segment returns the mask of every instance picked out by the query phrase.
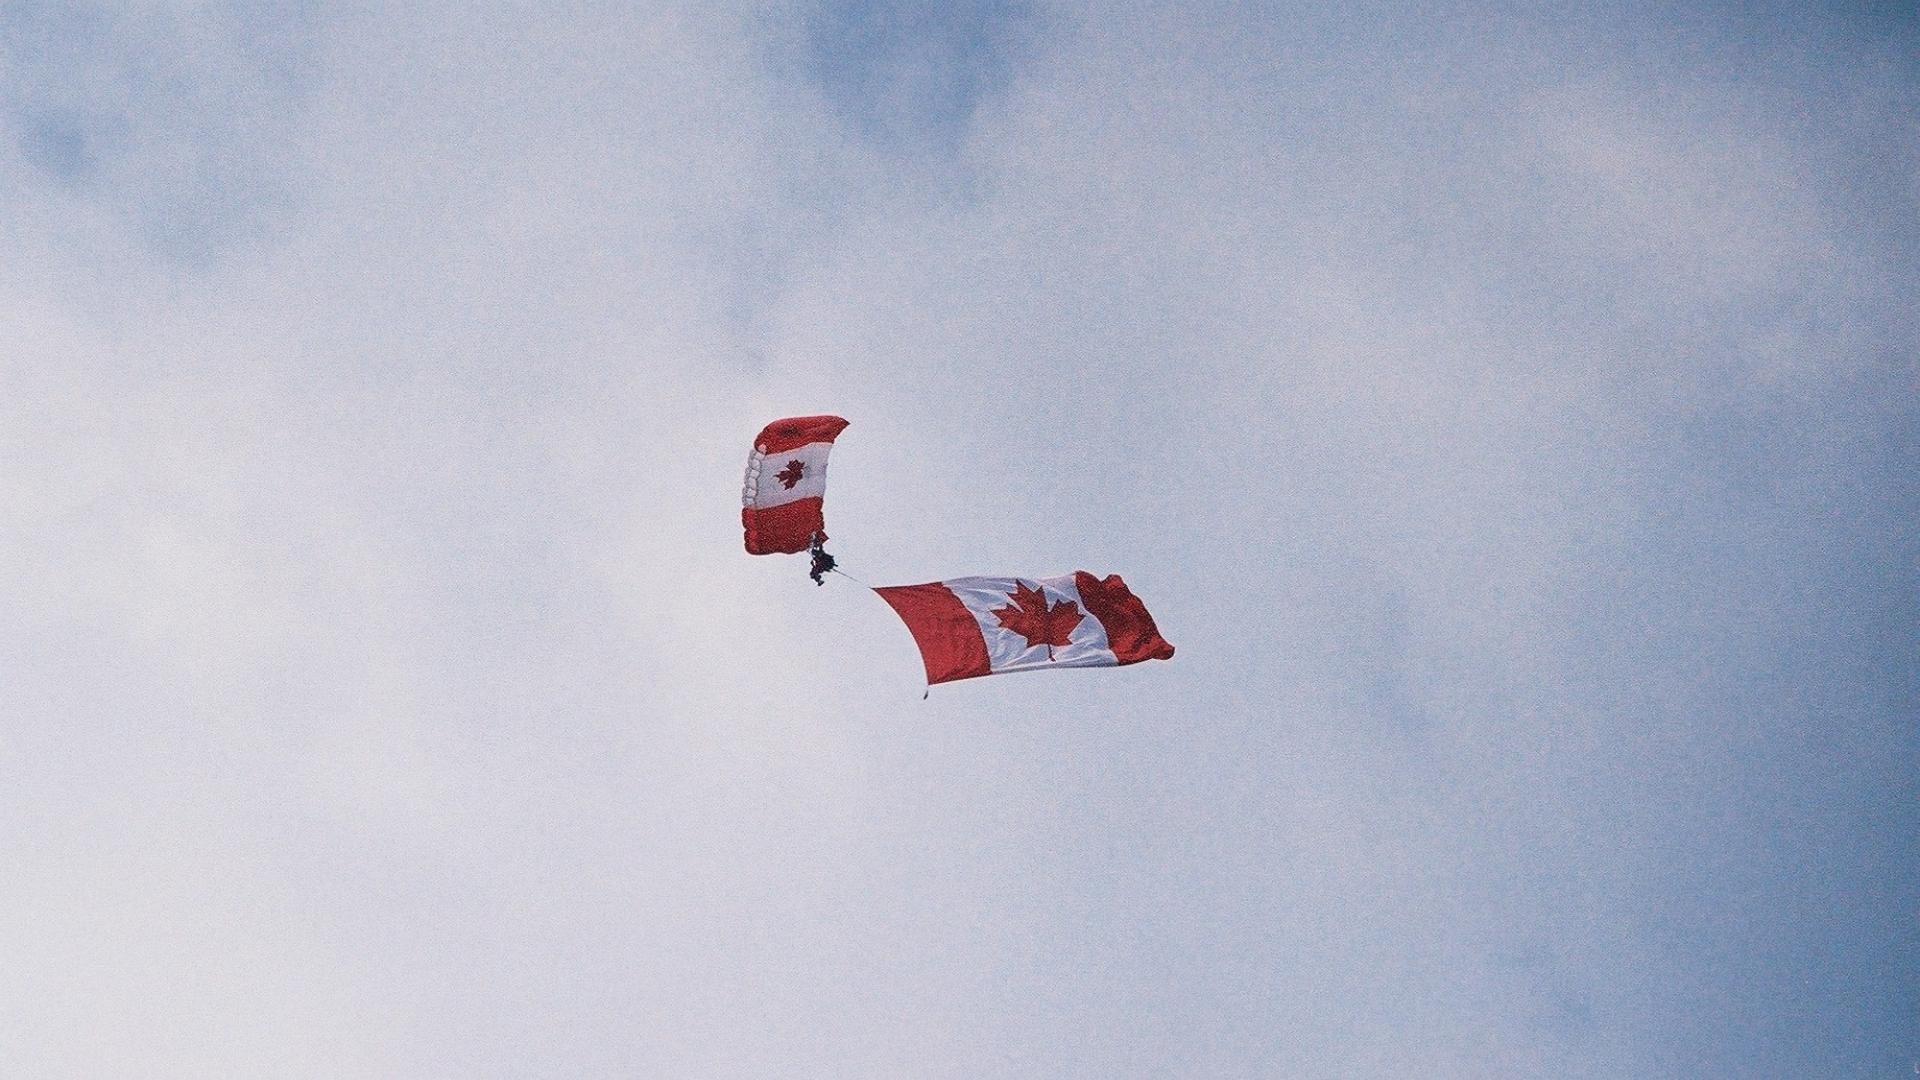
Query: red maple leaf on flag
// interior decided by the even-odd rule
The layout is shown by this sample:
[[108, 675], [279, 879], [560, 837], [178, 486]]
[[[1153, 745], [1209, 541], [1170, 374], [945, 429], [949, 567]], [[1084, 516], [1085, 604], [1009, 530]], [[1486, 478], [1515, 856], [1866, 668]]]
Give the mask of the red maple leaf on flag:
[[774, 475], [784, 484], [786, 489], [790, 490], [805, 476], [805, 465], [801, 460], [795, 459], [787, 462], [785, 468]]
[[1001, 626], [1023, 636], [1028, 646], [1045, 645], [1049, 661], [1053, 659], [1052, 647], [1069, 645], [1071, 632], [1085, 617], [1073, 601], [1064, 599], [1050, 605], [1043, 590], [1028, 588], [1024, 581], [1018, 581], [1015, 592], [1007, 596], [1013, 605], [991, 610]]

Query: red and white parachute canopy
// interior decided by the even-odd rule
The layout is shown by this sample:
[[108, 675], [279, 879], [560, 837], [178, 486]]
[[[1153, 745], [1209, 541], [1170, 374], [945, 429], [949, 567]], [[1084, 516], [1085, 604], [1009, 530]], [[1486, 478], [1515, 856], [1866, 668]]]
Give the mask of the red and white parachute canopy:
[[799, 553], [808, 549], [816, 534], [821, 541], [826, 540], [823, 512], [826, 466], [833, 441], [849, 422], [835, 415], [783, 418], [767, 425], [756, 439], [744, 475], [742, 519], [745, 547], [749, 554]]

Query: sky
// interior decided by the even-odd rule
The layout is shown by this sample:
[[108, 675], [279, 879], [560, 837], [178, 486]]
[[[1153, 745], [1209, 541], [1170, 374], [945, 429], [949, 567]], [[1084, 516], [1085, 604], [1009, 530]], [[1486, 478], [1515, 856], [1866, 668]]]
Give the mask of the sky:
[[[0, 1060], [17, 1077], [1905, 1077], [1920, 1063], [1920, 52], [1920, 19], [1901, 4], [862, 4], [0, 2], [0, 971]], [[834, 452], [826, 515], [844, 569], [875, 586], [976, 575], [1122, 574], [1179, 650], [1172, 661], [924, 686], [912, 638], [871, 591], [740, 550], [739, 479], [753, 434], [774, 417], [825, 411], [851, 419]]]

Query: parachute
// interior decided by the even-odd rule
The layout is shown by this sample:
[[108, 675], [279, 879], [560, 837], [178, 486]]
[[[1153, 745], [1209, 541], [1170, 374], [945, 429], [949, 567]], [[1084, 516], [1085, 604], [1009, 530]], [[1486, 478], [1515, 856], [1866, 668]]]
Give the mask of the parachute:
[[757, 437], [746, 468], [742, 493], [744, 541], [747, 553], [755, 555], [813, 552], [816, 583], [833, 562], [820, 546], [826, 539], [823, 510], [827, 461], [834, 440], [850, 422], [834, 415], [783, 418], [767, 425]]

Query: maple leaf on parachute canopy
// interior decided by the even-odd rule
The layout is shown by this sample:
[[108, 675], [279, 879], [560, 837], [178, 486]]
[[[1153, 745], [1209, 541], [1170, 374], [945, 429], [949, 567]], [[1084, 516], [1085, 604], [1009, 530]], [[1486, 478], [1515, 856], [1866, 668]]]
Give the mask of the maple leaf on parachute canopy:
[[786, 489], [790, 490], [805, 476], [805, 464], [800, 460], [796, 459], [787, 462], [786, 467], [775, 475], [784, 485]]
[[991, 610], [1001, 626], [1023, 636], [1028, 646], [1045, 645], [1049, 661], [1053, 660], [1052, 647], [1069, 645], [1071, 633], [1084, 617], [1079, 608], [1073, 601], [1063, 599], [1050, 605], [1043, 590], [1029, 588], [1024, 581], [1017, 581], [1015, 592], [1007, 596], [1013, 605]]

